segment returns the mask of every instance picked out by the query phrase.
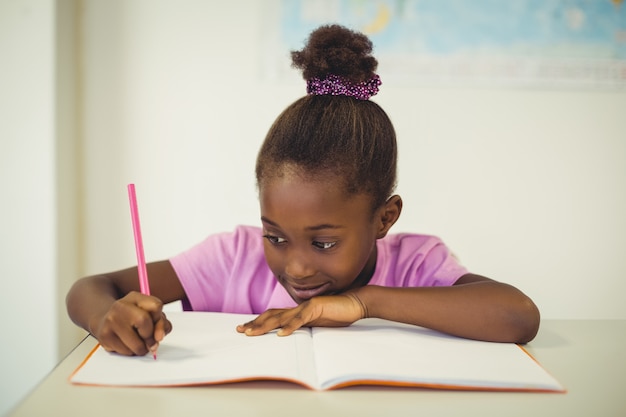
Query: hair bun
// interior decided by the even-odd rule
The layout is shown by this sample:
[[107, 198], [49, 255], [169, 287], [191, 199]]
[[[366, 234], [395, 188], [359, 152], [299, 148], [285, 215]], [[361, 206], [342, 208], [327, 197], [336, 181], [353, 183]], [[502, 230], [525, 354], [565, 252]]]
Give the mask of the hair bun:
[[362, 33], [356, 32], [339, 25], [329, 25], [319, 27], [310, 34], [306, 44], [302, 51], [291, 51], [292, 63], [293, 67], [300, 69], [305, 80], [324, 79], [331, 75], [341, 77], [354, 83], [366, 82], [374, 77], [378, 62], [371, 54], [372, 50], [372, 42]]

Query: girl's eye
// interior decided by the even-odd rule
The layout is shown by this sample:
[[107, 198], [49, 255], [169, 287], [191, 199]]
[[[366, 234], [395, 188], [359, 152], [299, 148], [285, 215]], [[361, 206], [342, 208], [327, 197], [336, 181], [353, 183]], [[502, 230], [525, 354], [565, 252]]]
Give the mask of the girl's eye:
[[333, 248], [336, 244], [338, 242], [319, 242], [315, 241], [311, 244], [317, 248], [321, 249], [326, 250]]
[[278, 245], [282, 244], [286, 242], [286, 239], [280, 237], [267, 234], [263, 236], [266, 239], [272, 244], [274, 245]]

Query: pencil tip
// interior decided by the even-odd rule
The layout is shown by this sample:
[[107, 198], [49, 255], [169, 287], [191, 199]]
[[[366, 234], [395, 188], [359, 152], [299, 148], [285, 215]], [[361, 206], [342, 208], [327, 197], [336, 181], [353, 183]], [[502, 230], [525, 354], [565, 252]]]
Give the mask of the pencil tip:
[[153, 356], [153, 359], [156, 360], [157, 358], [157, 354], [158, 346], [159, 346], [158, 342], [151, 347], [149, 349]]

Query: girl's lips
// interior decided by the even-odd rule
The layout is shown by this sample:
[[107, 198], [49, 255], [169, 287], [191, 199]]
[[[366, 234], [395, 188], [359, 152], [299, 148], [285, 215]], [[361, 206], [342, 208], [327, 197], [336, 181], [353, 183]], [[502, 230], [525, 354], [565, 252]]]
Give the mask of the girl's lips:
[[329, 289], [331, 283], [326, 283], [319, 286], [315, 287], [302, 288], [291, 286], [292, 293], [298, 298], [302, 300], [307, 300], [316, 296], [322, 295], [324, 293]]

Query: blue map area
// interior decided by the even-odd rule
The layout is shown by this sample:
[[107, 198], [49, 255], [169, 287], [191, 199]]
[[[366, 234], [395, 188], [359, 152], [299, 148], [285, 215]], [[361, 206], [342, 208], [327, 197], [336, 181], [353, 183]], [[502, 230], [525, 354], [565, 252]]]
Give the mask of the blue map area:
[[375, 45], [375, 53], [416, 54], [443, 56], [459, 54], [511, 54], [542, 58], [626, 59], [626, 4], [621, 0], [514, 0], [507, 1], [487, 0], [382, 0], [378, 1], [358, 0], [282, 0], [281, 7], [280, 30], [282, 39], [291, 50], [301, 48], [309, 32], [321, 24], [338, 23], [368, 34]]

